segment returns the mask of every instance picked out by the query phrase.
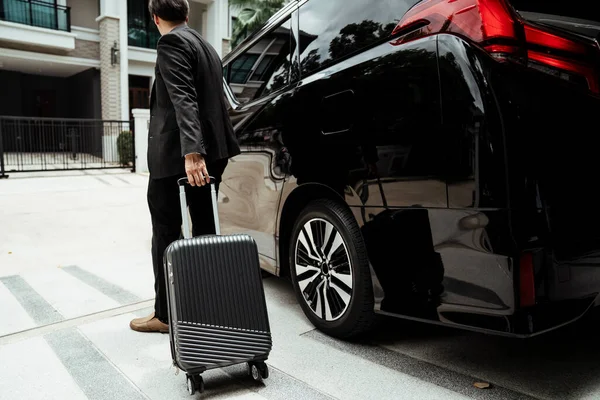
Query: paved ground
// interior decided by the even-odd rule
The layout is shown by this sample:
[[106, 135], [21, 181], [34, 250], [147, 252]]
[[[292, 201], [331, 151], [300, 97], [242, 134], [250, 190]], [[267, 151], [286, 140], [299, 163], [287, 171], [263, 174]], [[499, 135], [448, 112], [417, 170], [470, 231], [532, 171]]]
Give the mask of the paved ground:
[[[152, 302], [152, 272], [149, 255], [150, 229], [145, 199], [146, 176], [124, 172], [90, 172], [46, 175], [42, 178], [18, 174], [0, 182], [0, 400], [41, 399], [190, 399], [186, 391], [184, 374], [176, 375], [171, 364], [168, 335], [135, 333], [128, 328], [129, 319], [150, 313]], [[585, 331], [582, 325], [541, 339], [525, 342], [392, 320], [365, 343], [346, 343], [331, 339], [314, 330], [297, 307], [290, 284], [275, 278], [266, 278], [265, 284], [275, 346], [269, 361], [272, 376], [263, 384], [252, 383], [240, 366], [205, 373], [207, 392], [194, 398], [295, 399], [531, 399], [600, 399], [600, 347], [596, 331]], [[476, 381], [492, 382], [492, 389], [480, 390], [472, 387]]]

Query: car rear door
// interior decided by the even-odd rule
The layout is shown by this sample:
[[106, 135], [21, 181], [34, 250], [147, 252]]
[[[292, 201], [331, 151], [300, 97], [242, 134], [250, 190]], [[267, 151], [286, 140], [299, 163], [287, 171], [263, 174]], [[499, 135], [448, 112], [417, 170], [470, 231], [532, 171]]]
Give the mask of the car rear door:
[[300, 81], [293, 98], [298, 110], [296, 124], [284, 139], [292, 157], [292, 170], [299, 183], [318, 182], [330, 186], [350, 203], [359, 219], [371, 262], [385, 293], [381, 309], [393, 313], [430, 313], [421, 306], [430, 292], [438, 296], [443, 273], [439, 255], [435, 253], [431, 227], [441, 225], [432, 219], [429, 210], [447, 208], [446, 183], [444, 179], [446, 154], [441, 119], [436, 37], [431, 37], [405, 44], [398, 42], [392, 33], [404, 15], [419, 0], [372, 0], [366, 5], [364, 0], [310, 0], [299, 7], [299, 51]]
[[[525, 87], [528, 98], [523, 102], [522, 131], [512, 134], [513, 151], [527, 168], [521, 168], [528, 181], [536, 183], [539, 203], [547, 230], [544, 239], [552, 255], [548, 263], [548, 297], [553, 300], [580, 298], [595, 295], [600, 289], [600, 236], [598, 230], [600, 219], [597, 158], [598, 112], [600, 108], [600, 10], [596, 1], [582, 0], [559, 1], [555, 0], [510, 0], [511, 4], [525, 21], [546, 31], [543, 44], [552, 49], [543, 53], [548, 61], [543, 70], [552, 77], [540, 84], [533, 84]], [[586, 49], [560, 53], [556, 50], [565, 38], [573, 49]], [[530, 46], [530, 52], [538, 50]], [[517, 147], [523, 150], [519, 153]]]

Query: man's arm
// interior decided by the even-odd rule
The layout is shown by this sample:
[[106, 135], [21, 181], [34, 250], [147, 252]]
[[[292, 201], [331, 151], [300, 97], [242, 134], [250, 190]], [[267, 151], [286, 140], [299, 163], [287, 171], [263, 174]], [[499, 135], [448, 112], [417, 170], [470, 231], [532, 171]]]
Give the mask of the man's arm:
[[204, 184], [204, 176], [208, 175], [203, 158], [206, 154], [201, 128], [199, 112], [197, 102], [197, 96], [190, 57], [190, 53], [186, 51], [187, 45], [182, 38], [174, 34], [168, 34], [161, 37], [157, 47], [157, 63], [176, 114], [176, 118], [180, 132], [182, 157], [186, 159], [186, 172], [191, 185]]

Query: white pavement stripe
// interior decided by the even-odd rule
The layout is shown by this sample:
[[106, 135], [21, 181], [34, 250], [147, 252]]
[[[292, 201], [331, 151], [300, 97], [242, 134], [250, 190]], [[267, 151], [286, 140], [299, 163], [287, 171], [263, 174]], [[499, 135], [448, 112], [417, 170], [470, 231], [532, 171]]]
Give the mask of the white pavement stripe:
[[0, 347], [0, 400], [53, 399], [88, 400], [85, 395], [42, 336], [10, 345]]
[[[93, 275], [97, 279], [107, 281], [112, 285], [126, 289], [131, 295], [143, 299], [154, 297], [154, 278], [152, 262], [150, 250], [150, 240], [148, 239], [147, 246], [141, 246], [138, 242], [145, 242], [139, 239], [144, 237], [140, 235], [137, 238], [138, 244], [126, 245], [117, 251], [93, 259], [83, 260], [77, 266], [88, 273]], [[127, 247], [129, 247], [129, 253], [127, 253]]]
[[[107, 399], [116, 400], [128, 400], [147, 399], [140, 391], [95, 348], [96, 347], [75, 328], [69, 328], [49, 333], [45, 337], [47, 342], [63, 365], [77, 383], [88, 399], [93, 400]], [[19, 302], [37, 324], [42, 325], [64, 320], [63, 316], [20, 276], [1, 277], [0, 280]], [[64, 283], [64, 278], [52, 281], [59, 288], [67, 292], [69, 288], [61, 287]], [[2, 364], [10, 365], [16, 362], [14, 354], [12, 358], [2, 358]], [[3, 346], [2, 348], [12, 348], [26, 342], [26, 341]], [[85, 285], [61, 271], [64, 276], [74, 280], [79, 285], [85, 287]], [[26, 351], [30, 357], [36, 357], [34, 352]], [[106, 298], [103, 294], [99, 293], [99, 296]], [[23, 358], [23, 353], [17, 357]], [[75, 293], [68, 293], [71, 297]], [[57, 292], [48, 292], [52, 295]]]
[[104, 170], [87, 170], [82, 173], [89, 176], [103, 184], [108, 187], [120, 188], [130, 186], [134, 184], [138, 185], [141, 183], [139, 179], [137, 179], [133, 182], [125, 178], [132, 174], [130, 172], [129, 174], [123, 173], [107, 173], [110, 171]]
[[110, 178], [118, 180], [127, 185], [131, 185], [131, 182], [126, 179], [123, 177], [116, 174], [110, 176], [112, 177]]
[[0, 282], [0, 321], [3, 321], [0, 325], [0, 336], [32, 328], [36, 326], [36, 324], [27, 312], [21, 305], [11, 292]]
[[94, 176], [95, 179], [104, 184], [108, 186], [111, 186], [111, 182], [110, 184], [107, 180], [104, 180], [104, 179], [97, 176]]
[[89, 400], [140, 400], [148, 398], [136, 387], [109, 361], [77, 329], [72, 328], [51, 333], [45, 338]]
[[43, 270], [24, 273], [22, 276], [36, 292], [44, 298], [50, 305], [61, 313], [64, 317], [68, 319], [104, 310], [119, 306], [120, 304], [94, 288], [88, 285], [59, 268], [48, 268]]
[[175, 376], [175, 370], [172, 366], [169, 338], [168, 334], [142, 333], [132, 331], [128, 326], [131, 319], [137, 317], [133, 315], [124, 315], [80, 326], [79, 328], [94, 344], [104, 354], [148, 396], [155, 399], [173, 399], [189, 397], [186, 390], [185, 372]]
[[77, 266], [67, 266], [62, 268], [62, 270], [68, 273], [82, 282], [94, 288], [116, 302], [123, 305], [129, 304], [141, 301], [139, 297], [120, 286], [113, 283]]
[[[154, 299], [115, 308], [96, 313], [91, 314], [38, 327], [34, 327], [24, 330], [2, 336], [0, 336], [0, 346], [14, 343], [32, 338], [37, 336], [41, 336], [63, 329], [76, 327], [82, 324], [90, 323], [99, 320], [108, 318], [119, 315], [138, 312], [154, 305]], [[138, 316], [145, 316], [149, 313], [143, 313]], [[30, 324], [34, 325], [33, 320]]]
[[[145, 393], [152, 399], [170, 399], [187, 398], [185, 373], [181, 372], [177, 375], [172, 363], [169, 340], [169, 336], [165, 334], [152, 334], [135, 332], [129, 329], [128, 324], [133, 315], [123, 315], [80, 326], [80, 330], [89, 338], [100, 351], [124, 373]], [[245, 363], [230, 367], [207, 371], [202, 374], [207, 389], [202, 398], [219, 399], [224, 398], [282, 400], [325, 400], [331, 398], [300, 381], [274, 368], [270, 368], [270, 377], [261, 385], [255, 385], [246, 372]]]
[[55, 309], [20, 276], [9, 276], [7, 277], [1, 277], [0, 281], [11, 293], [33, 320], [38, 325], [50, 324], [64, 319], [62, 315]]

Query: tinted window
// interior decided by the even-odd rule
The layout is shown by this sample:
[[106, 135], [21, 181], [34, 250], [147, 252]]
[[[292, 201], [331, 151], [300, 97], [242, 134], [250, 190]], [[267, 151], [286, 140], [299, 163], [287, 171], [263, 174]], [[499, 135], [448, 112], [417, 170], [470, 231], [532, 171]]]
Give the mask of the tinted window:
[[291, 63], [290, 56], [295, 49], [295, 42], [291, 30], [291, 22], [288, 18], [284, 23], [266, 35], [252, 47], [231, 61], [225, 69], [225, 76], [233, 91], [240, 102], [244, 103], [266, 95], [290, 84], [290, 67]]
[[419, 0], [378, 0], [366, 6], [364, 0], [312, 0], [301, 6], [299, 19], [300, 31], [301, 72], [305, 75], [359, 50], [382, 41], [389, 36], [401, 18]]

